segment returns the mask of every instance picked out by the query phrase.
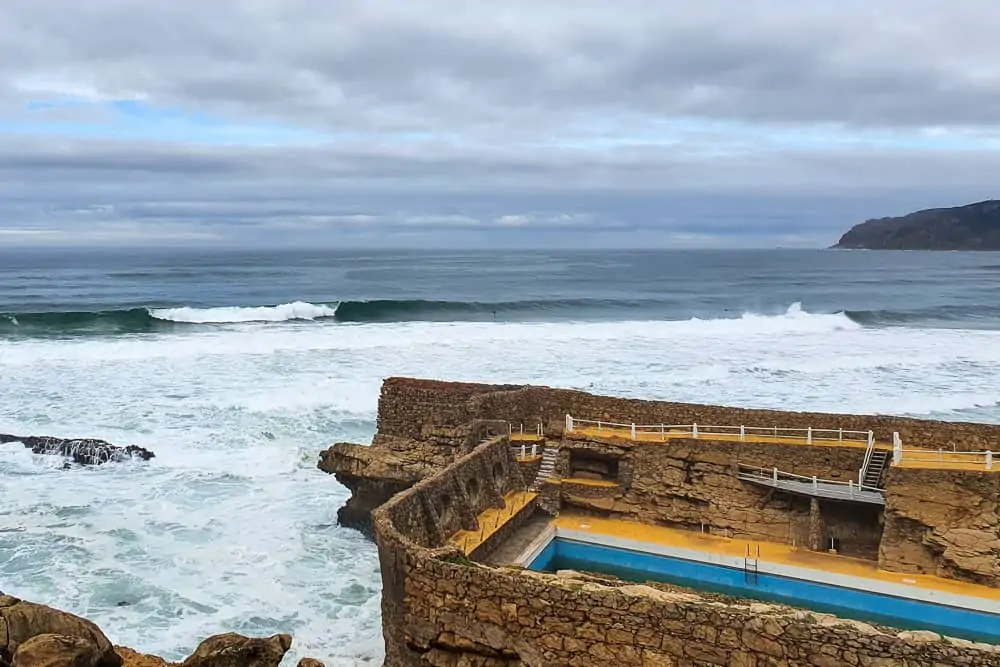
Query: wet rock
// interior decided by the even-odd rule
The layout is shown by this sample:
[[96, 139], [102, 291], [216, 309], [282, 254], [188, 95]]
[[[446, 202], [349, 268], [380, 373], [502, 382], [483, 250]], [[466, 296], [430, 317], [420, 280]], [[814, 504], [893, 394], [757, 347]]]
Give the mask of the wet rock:
[[182, 667], [277, 667], [292, 644], [292, 637], [287, 634], [279, 634], [264, 638], [251, 638], [234, 633], [227, 633], [210, 637], [199, 644], [194, 653], [181, 663]]
[[325, 667], [324, 663], [316, 659], [312, 658], [303, 658], [298, 662], [297, 667]]
[[149, 460], [155, 456], [154, 452], [135, 445], [117, 446], [98, 439], [66, 439], [44, 436], [19, 436], [7, 434], [0, 434], [0, 444], [19, 442], [36, 454], [64, 456], [76, 463], [86, 465], [98, 465], [113, 461], [123, 461], [132, 459]]
[[[28, 646], [29, 656], [43, 655], [59, 646], [65, 646], [69, 659], [84, 660], [91, 650], [95, 661], [84, 663], [89, 667], [119, 667], [122, 663], [108, 639], [96, 625], [85, 619], [69, 613], [0, 593], [0, 665], [9, 665], [22, 645], [41, 635], [51, 636]], [[76, 662], [52, 663], [52, 665], [76, 665]], [[22, 657], [19, 664], [24, 667], [26, 658]], [[67, 638], [78, 640], [67, 642]], [[84, 645], [91, 647], [85, 650]]]

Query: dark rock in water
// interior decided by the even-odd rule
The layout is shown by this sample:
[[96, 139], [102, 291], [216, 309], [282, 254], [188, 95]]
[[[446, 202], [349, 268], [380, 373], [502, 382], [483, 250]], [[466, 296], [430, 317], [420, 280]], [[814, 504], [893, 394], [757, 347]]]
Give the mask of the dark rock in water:
[[123, 461], [132, 459], [149, 460], [155, 456], [154, 452], [132, 444], [125, 447], [116, 446], [100, 439], [66, 439], [43, 436], [18, 436], [0, 433], [0, 444], [20, 442], [37, 454], [56, 455], [67, 457], [75, 463], [87, 465], [98, 465], [113, 461]]

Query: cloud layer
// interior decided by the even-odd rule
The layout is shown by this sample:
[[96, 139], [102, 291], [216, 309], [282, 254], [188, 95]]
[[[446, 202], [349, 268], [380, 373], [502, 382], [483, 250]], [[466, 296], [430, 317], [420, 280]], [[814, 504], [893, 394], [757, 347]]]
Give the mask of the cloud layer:
[[151, 4], [140, 0], [38, 1], [4, 0], [0, 13], [0, 244], [100, 243], [308, 243], [429, 246], [462, 244], [665, 245], [825, 245], [862, 218], [988, 197], [1000, 160], [1000, 47], [988, 20], [991, 5], [976, 1], [887, 0], [699, 2], [509, 2], [502, 5], [444, 0], [316, 3], [296, 0], [224, 0]]

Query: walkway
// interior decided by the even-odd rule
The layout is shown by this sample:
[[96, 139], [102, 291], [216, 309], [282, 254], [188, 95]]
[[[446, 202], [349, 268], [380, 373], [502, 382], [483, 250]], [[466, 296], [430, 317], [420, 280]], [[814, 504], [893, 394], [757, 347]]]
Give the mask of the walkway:
[[447, 541], [463, 550], [463, 553], [468, 556], [534, 500], [538, 494], [524, 491], [515, 491], [507, 494], [504, 499], [504, 506], [500, 508], [489, 508], [477, 516], [477, 530], [459, 530]]
[[1000, 472], [1000, 460], [994, 466], [993, 457], [1000, 454], [989, 451], [965, 452], [903, 447], [898, 434], [894, 434], [895, 443], [877, 442], [870, 432], [835, 429], [729, 426], [675, 425], [635, 425], [575, 419], [567, 414], [566, 432], [594, 438], [615, 438], [638, 442], [665, 442], [676, 439], [697, 439], [715, 442], [752, 443], [822, 447], [845, 447], [893, 452], [893, 467], [947, 470]]
[[805, 477], [779, 471], [740, 465], [739, 479], [756, 484], [803, 496], [848, 501], [861, 502], [885, 506], [885, 498], [882, 489], [860, 486], [854, 482], [842, 482]]
[[[810, 441], [807, 436], [769, 435], [757, 433], [747, 433], [742, 436], [739, 432], [731, 433], [721, 433], [700, 431], [696, 439], [718, 442], [746, 442], [750, 443], [842, 447], [865, 449], [869, 446], [867, 440], [848, 438], [841, 440], [831, 440], [815, 438]], [[635, 438], [631, 437], [631, 429], [627, 427], [608, 427], [575, 426], [572, 433], [591, 437], [618, 438], [640, 442], [663, 442], [675, 439], [691, 439], [695, 436], [690, 430], [636, 431]], [[892, 444], [875, 442], [874, 447], [878, 449], [891, 450]]]
[[945, 450], [928, 450], [906, 449], [899, 452], [900, 460], [892, 465], [903, 468], [922, 469], [939, 469], [963, 471], [985, 471], [1000, 472], [1000, 460], [994, 465], [992, 452], [949, 452]]

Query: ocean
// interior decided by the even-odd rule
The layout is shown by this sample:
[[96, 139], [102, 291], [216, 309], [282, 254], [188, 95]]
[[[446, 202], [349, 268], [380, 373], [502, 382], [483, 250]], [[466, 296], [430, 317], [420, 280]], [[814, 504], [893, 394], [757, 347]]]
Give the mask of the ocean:
[[382, 657], [377, 550], [358, 533], [336, 526], [335, 514], [348, 492], [315, 467], [319, 451], [337, 441], [368, 442], [373, 434], [380, 380], [395, 375], [489, 382], [543, 384], [625, 396], [769, 408], [881, 413], [1000, 423], [1000, 254], [781, 250], [770, 251], [490, 252], [95, 250], [0, 250], [0, 433], [97, 438], [154, 449], [154, 460], [72, 469], [14, 444], [0, 445], [0, 590], [84, 615], [98, 623], [115, 642], [178, 660], [213, 632], [292, 633], [296, 641], [286, 664], [304, 655], [322, 658], [328, 666], [380, 665]]

